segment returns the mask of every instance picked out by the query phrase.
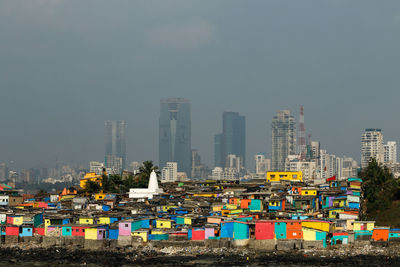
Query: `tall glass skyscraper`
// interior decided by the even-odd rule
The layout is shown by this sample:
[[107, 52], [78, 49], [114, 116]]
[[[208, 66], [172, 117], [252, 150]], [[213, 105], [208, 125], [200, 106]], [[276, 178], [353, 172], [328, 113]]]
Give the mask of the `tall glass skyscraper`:
[[190, 104], [189, 100], [181, 98], [171, 98], [167, 99], [160, 100], [159, 134], [159, 167], [161, 168], [165, 167], [167, 162], [178, 162], [178, 171], [184, 171], [189, 177], [191, 174], [191, 123]]
[[215, 155], [215, 165], [219, 167], [225, 167], [225, 162], [228, 155], [232, 154], [240, 157], [244, 167], [245, 165], [246, 149], [245, 134], [246, 130], [245, 123], [245, 117], [240, 115], [238, 112], [223, 112], [223, 129], [222, 134], [215, 135], [214, 143]]
[[272, 126], [272, 171], [285, 171], [285, 162], [288, 156], [296, 154], [296, 125], [295, 118], [290, 115], [290, 110], [282, 110], [277, 112], [277, 115], [273, 117]]
[[115, 169], [116, 170], [124, 170], [126, 167], [126, 122], [122, 120], [117, 121], [106, 121], [105, 124], [106, 133], [105, 148], [105, 163], [106, 167]]
[[223, 135], [221, 134], [216, 134], [214, 137], [214, 166], [217, 167], [224, 167], [225, 165], [225, 160], [227, 160], [223, 158], [222, 151]]

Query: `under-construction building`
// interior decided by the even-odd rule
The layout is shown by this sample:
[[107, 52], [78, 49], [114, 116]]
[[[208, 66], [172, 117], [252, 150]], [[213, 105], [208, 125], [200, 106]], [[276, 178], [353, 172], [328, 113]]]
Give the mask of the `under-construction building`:
[[285, 171], [285, 162], [288, 156], [296, 154], [296, 125], [295, 118], [290, 115], [290, 110], [282, 110], [277, 112], [276, 116], [274, 116], [272, 123], [272, 171]]

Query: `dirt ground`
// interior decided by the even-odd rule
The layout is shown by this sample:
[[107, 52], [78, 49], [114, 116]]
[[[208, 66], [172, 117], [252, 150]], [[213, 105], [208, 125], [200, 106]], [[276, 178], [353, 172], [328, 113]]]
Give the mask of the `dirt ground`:
[[204, 248], [194, 249], [188, 251], [176, 250], [172, 248], [157, 250], [146, 248], [122, 250], [97, 250], [93, 251], [61, 248], [55, 248], [45, 249], [41, 248], [29, 249], [22, 249], [18, 247], [12, 248], [0, 248], [0, 266], [104, 266], [208, 266], [215, 264], [222, 266], [336, 266], [340, 265], [349, 266], [400, 266], [400, 258], [398, 253], [381, 248], [378, 250], [370, 249], [366, 255], [359, 254], [353, 255], [348, 251], [341, 256], [342, 251], [336, 250], [315, 251], [273, 252], [259, 252], [243, 249], [234, 249], [204, 250]]

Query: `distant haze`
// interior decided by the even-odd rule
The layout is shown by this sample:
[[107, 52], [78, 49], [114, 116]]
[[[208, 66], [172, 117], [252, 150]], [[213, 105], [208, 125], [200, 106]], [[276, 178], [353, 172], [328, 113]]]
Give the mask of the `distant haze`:
[[158, 160], [158, 120], [160, 99], [170, 97], [183, 97], [191, 100], [192, 126], [192, 147], [199, 149], [203, 161], [210, 165], [213, 161], [213, 135], [222, 132], [222, 111], [236, 111], [246, 116], [247, 160], [250, 167], [256, 152], [271, 152], [271, 121], [277, 110], [289, 109], [298, 121], [299, 106], [304, 104], [306, 131], [332, 154], [353, 156], [359, 161], [360, 135], [364, 128], [382, 128], [385, 140], [399, 141], [400, 57], [400, 1], [337, 0], [333, 1], [203, 0], [157, 0], [136, 1], [132, 0], [0, 0], [0, 162], [15, 162], [12, 166], [20, 168], [54, 166], [56, 155], [60, 162], [86, 163], [91, 160], [104, 160], [104, 120], [125, 120], [127, 124], [127, 145], [128, 161]]

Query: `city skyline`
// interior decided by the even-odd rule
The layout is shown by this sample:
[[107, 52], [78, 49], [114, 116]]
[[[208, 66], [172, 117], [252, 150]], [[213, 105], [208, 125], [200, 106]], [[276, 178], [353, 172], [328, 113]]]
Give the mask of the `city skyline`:
[[[215, 139], [218, 135], [222, 138], [223, 134], [221, 133], [210, 137], [210, 142], [214, 146], [212, 156], [208, 159], [207, 156], [205, 161], [207, 166], [216, 166], [215, 163]], [[293, 119], [295, 127], [295, 141], [294, 150], [297, 154], [299, 147], [298, 140], [298, 133], [299, 129], [296, 129], [298, 125], [298, 123], [293, 115], [289, 114]], [[119, 145], [123, 145], [119, 148], [122, 152], [121, 147], [125, 148], [124, 154], [125, 152], [125, 157], [121, 157], [122, 161], [122, 165], [120, 166], [123, 166], [125, 161], [125, 167], [122, 169], [127, 169], [127, 161], [130, 162], [135, 161], [135, 159], [128, 158], [127, 160], [126, 156], [127, 152], [126, 149], [124, 142], [123, 142]], [[87, 165], [88, 162], [93, 160], [93, 158], [89, 159], [86, 159], [80, 162], [76, 163], [72, 162], [64, 161], [64, 163], [60, 162], [58, 162], [58, 164], [75, 164], [75, 166], [79, 166], [77, 165], [83, 166]], [[110, 120], [105, 122], [107, 130], [107, 123], [123, 123], [125, 126], [122, 128], [124, 128], [123, 132], [124, 138], [125, 140], [126, 122], [123, 120], [118, 120], [110, 121]], [[182, 100], [190, 104], [190, 101], [186, 99], [182, 98], [178, 98], [174, 97], [176, 98], [171, 98], [161, 99], [160, 103], [164, 102], [168, 102], [168, 100]], [[111, 148], [110, 144], [107, 140], [111, 138], [111, 136], [108, 136], [110, 132], [106, 130], [106, 151], [106, 155], [107, 155], [107, 151]], [[271, 158], [271, 160], [273, 156], [273, 152], [272, 149], [271, 150], [266, 152], [261, 152], [265, 154], [267, 158]], [[383, 149], [385, 146], [389, 146], [389, 144], [394, 144], [395, 145], [398, 143], [395, 141], [388, 141], [388, 144], [384, 143], [382, 143], [382, 153], [383, 153]], [[241, 117], [245, 120], [245, 116], [240, 116], [238, 112], [229, 112], [223, 111], [225, 112], [222, 112], [224, 118], [224, 114], [235, 114], [240, 117]], [[361, 154], [359, 150], [359, 155], [355, 157], [360, 164], [361, 164], [362, 160], [362, 152]], [[247, 168], [251, 170], [255, 168], [255, 163], [252, 161], [250, 161], [250, 166]], [[1, 162], [7, 164], [8, 168], [10, 166], [12, 167], [16, 165], [13, 161], [11, 164], [6, 162], [7, 161], [0, 161]], [[144, 158], [140, 160], [137, 161], [153, 160], [152, 161], [156, 163], [158, 162], [158, 161], [154, 159], [148, 159]], [[27, 166], [29, 167], [24, 167], [20, 168], [20, 170], [29, 169], [35, 166]], [[323, 143], [320, 149], [324, 149], [330, 151], [332, 151], [330, 149], [325, 147]], [[39, 167], [47, 166], [52, 167], [54, 167], [51, 162], [50, 164], [45, 164]], [[258, 154], [260, 153], [261, 149], [259, 151], [249, 156], [253, 157]], [[202, 154], [202, 150], [200, 149], [196, 149], [201, 156]], [[343, 152], [342, 152], [337, 153], [340, 155], [349, 155]], [[393, 150], [396, 151], [393, 153], [395, 153], [394, 157], [397, 158], [397, 150]], [[105, 163], [107, 162], [107, 156], [103, 158]], [[374, 130], [374, 128], [368, 128], [365, 130]], [[273, 123], [276, 116], [274, 116], [272, 120], [272, 124]], [[57, 156], [55, 161], [59, 161], [58, 157]], [[114, 146], [114, 151], [115, 153], [115, 148], [118, 146]], [[383, 158], [382, 159], [378, 160], [383, 162]], [[381, 131], [383, 130], [379, 129], [377, 130]], [[158, 159], [159, 161], [159, 157], [155, 157]], [[282, 111], [278, 111], [278, 113], [283, 111], [281, 110]], [[287, 110], [289, 112], [290, 114], [290, 110]], [[271, 142], [271, 146], [272, 148], [272, 143]], [[246, 154], [247, 156], [250, 154]], [[57, 162], [55, 163], [57, 166]], [[17, 170], [19, 169], [15, 169], [13, 170]]]
[[37, 167], [54, 167], [57, 161], [86, 165], [89, 160], [102, 161], [104, 156], [104, 120], [125, 120], [129, 126], [127, 137], [127, 157], [129, 161], [158, 160], [158, 133], [159, 99], [175, 96], [191, 99], [192, 123], [192, 147], [198, 149], [204, 163], [213, 166], [213, 134], [221, 132], [220, 115], [224, 111], [235, 110], [246, 116], [246, 159], [252, 159], [257, 152], [271, 153], [271, 138], [270, 125], [276, 110], [289, 109], [297, 120], [299, 105], [305, 105], [306, 133], [312, 133], [312, 138], [321, 142], [321, 146], [336, 155], [348, 155], [360, 161], [359, 143], [360, 135], [365, 128], [382, 128], [387, 140], [399, 141], [400, 126], [387, 118], [399, 112], [398, 104], [400, 79], [397, 54], [400, 44], [398, 11], [400, 7], [399, 1], [389, 1], [379, 7], [373, 1], [329, 2], [301, 1], [288, 4], [280, 1], [251, 1], [245, 5], [234, 1], [147, 1], [143, 3], [131, 1], [118, 5], [103, 0], [79, 2], [62, 0], [54, 1], [0, 1], [0, 23], [3, 38], [0, 47], [0, 119], [2, 126], [0, 133], [0, 162], [6, 162], [10, 169]]

